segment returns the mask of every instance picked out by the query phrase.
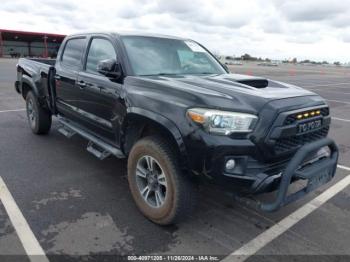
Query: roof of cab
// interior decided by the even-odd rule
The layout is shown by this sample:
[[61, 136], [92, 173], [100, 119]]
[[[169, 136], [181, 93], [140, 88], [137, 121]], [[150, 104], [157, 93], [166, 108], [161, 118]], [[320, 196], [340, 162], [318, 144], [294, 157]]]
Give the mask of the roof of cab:
[[84, 32], [72, 34], [67, 37], [90, 35], [108, 35], [113, 37], [126, 36], [138, 36], [149, 37], [164, 38], [171, 39], [184, 40], [188, 40], [185, 38], [174, 36], [159, 34], [149, 33], [134, 31], [122, 31], [118, 32], [108, 31], [96, 31], [90, 32]]

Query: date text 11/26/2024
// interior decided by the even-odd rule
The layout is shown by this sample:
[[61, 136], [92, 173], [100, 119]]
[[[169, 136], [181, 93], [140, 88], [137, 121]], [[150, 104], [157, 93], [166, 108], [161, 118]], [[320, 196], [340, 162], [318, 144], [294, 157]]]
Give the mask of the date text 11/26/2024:
[[145, 255], [143, 256], [129, 256], [127, 257], [127, 261], [218, 261], [221, 259], [217, 256], [207, 255], [196, 255], [198, 256], [190, 255], [186, 256], [180, 255]]

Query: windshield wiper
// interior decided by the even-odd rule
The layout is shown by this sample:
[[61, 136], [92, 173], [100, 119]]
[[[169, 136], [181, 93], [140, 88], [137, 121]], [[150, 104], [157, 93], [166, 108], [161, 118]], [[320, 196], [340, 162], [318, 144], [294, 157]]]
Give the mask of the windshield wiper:
[[151, 74], [139, 75], [142, 76], [166, 76], [170, 75], [168, 76], [175, 75], [219, 75], [219, 73], [206, 72], [203, 72], [199, 73], [163, 73]]
[[159, 76], [174, 75], [181, 75], [178, 73], [159, 73], [155, 74], [151, 74], [139, 75], [142, 76]]
[[203, 72], [199, 73], [195, 73], [195, 75], [206, 74], [207, 75], [208, 74], [212, 74], [219, 75], [219, 73], [207, 72]]

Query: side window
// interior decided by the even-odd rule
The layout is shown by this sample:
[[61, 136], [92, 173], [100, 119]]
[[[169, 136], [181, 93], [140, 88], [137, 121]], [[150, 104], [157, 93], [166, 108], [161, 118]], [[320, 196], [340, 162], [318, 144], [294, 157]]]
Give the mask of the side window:
[[111, 42], [105, 39], [96, 38], [92, 40], [87, 58], [86, 67], [86, 71], [92, 73], [97, 73], [98, 75], [97, 69], [97, 65], [99, 61], [113, 58], [116, 59], [116, 53], [114, 48]]
[[62, 63], [65, 65], [75, 68], [79, 68], [81, 64], [81, 58], [84, 48], [85, 43], [85, 39], [83, 38], [79, 38], [75, 39], [72, 39], [67, 41], [62, 57]]

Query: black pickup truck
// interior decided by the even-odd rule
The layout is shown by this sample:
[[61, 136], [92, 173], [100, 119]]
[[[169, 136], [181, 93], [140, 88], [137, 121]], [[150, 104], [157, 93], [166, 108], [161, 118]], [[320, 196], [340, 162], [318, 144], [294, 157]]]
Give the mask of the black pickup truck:
[[[18, 78], [14, 86], [25, 100], [30, 127], [35, 134], [48, 134], [54, 115], [61, 125], [59, 131], [67, 137], [77, 134], [88, 140], [87, 150], [100, 159], [113, 155], [119, 158], [128, 158], [128, 179], [131, 193], [138, 207], [145, 216], [154, 222], [163, 225], [176, 222], [190, 212], [196, 199], [197, 184], [205, 180], [220, 185], [223, 190], [229, 192], [239, 192], [239, 196], [250, 196], [275, 191], [275, 198], [269, 202], [258, 203], [259, 208], [266, 211], [273, 211], [301, 197], [310, 191], [331, 180], [335, 173], [338, 157], [338, 149], [334, 142], [327, 137], [331, 121], [329, 108], [324, 99], [314, 93], [292, 85], [259, 77], [232, 74], [203, 46], [192, 40], [166, 36], [129, 33], [88, 33], [67, 36], [61, 46], [56, 60], [20, 59], [17, 68]], [[307, 180], [306, 186], [293, 194], [287, 194], [290, 184], [298, 180]]]

